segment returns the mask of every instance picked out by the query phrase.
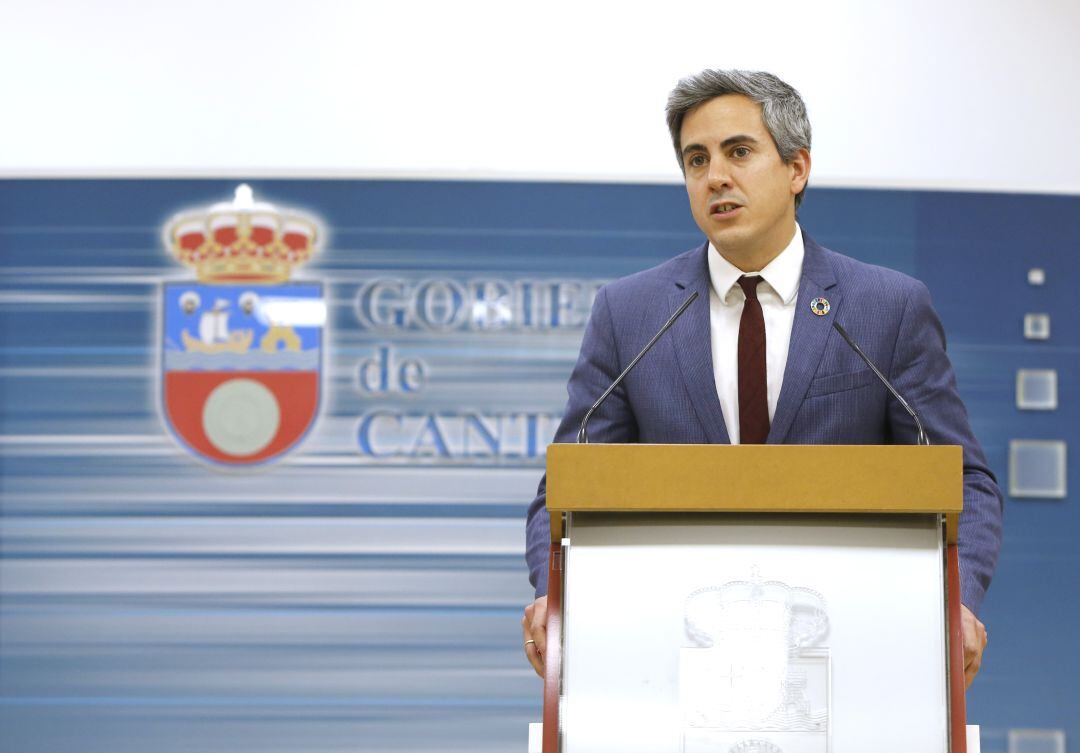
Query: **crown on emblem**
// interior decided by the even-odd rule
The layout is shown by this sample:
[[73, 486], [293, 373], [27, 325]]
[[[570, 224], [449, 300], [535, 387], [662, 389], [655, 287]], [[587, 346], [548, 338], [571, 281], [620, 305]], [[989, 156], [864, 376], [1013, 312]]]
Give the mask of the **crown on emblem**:
[[173, 256], [196, 271], [197, 277], [201, 282], [270, 284], [288, 281], [293, 267], [305, 263], [317, 250], [323, 237], [318, 223], [312, 216], [293, 210], [282, 210], [268, 203], [254, 201], [252, 189], [246, 183], [237, 187], [233, 201], [217, 203], [205, 210], [181, 213], [173, 217], [164, 228], [164, 241]]

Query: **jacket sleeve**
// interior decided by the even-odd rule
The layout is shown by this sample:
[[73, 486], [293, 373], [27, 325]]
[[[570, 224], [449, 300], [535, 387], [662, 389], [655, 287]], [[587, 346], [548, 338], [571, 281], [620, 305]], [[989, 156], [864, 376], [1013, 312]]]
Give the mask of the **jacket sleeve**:
[[[554, 440], [560, 443], [574, 442], [582, 420], [589, 409], [621, 372], [624, 361], [618, 354], [607, 288], [601, 288], [596, 297], [583, 338], [580, 352], [567, 386], [568, 402]], [[529, 506], [526, 525], [526, 559], [529, 569], [529, 576], [537, 597], [547, 594], [548, 559], [550, 540], [550, 522], [546, 504], [546, 474], [540, 481], [536, 497]], [[624, 388], [620, 385], [591, 418], [588, 429], [590, 443], [628, 443], [637, 441], [638, 429]]]
[[[931, 302], [929, 291], [923, 283], [915, 281], [906, 302], [896, 341], [889, 378], [920, 417], [931, 443], [937, 445], [959, 445], [963, 446], [964, 505], [959, 524], [958, 541], [962, 603], [977, 614], [993, 575], [1002, 541], [1003, 497], [979, 443], [972, 432], [967, 413], [958, 393], [956, 378], [945, 348], [944, 330]], [[890, 421], [894, 443], [916, 443], [917, 430], [911, 418], [896, 401], [890, 401]]]

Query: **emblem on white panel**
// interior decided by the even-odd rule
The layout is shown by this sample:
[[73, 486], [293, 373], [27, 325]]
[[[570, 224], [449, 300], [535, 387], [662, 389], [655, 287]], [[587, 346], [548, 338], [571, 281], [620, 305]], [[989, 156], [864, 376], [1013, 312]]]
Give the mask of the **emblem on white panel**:
[[694, 590], [685, 599], [684, 621], [687, 644], [681, 649], [679, 687], [684, 723], [684, 752], [725, 751], [732, 753], [826, 753], [828, 742], [830, 680], [828, 647], [824, 645], [829, 627], [826, 599], [809, 587], [790, 585], [778, 580], [763, 580], [755, 566], [749, 578]]
[[729, 749], [728, 753], [783, 753], [782, 750], [770, 742], [763, 740], [750, 739], [739, 742]]
[[204, 459], [234, 468], [275, 461], [297, 446], [315, 422], [321, 393], [321, 366], [326, 310], [321, 283], [290, 281], [292, 270], [317, 253], [323, 232], [313, 216], [255, 201], [250, 187], [238, 186], [234, 200], [174, 216], [164, 228], [165, 245], [176, 259], [196, 272], [196, 280], [166, 283], [162, 288], [162, 413], [173, 436], [188, 451]]

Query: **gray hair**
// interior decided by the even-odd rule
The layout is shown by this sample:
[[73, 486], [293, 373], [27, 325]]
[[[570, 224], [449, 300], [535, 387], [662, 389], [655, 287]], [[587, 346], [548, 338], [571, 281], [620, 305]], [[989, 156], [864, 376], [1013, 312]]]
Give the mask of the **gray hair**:
[[[795, 89], [774, 75], [766, 72], [752, 71], [707, 69], [697, 74], [681, 79], [669, 95], [666, 108], [667, 122], [680, 167], [684, 169], [681, 148], [681, 129], [685, 117], [691, 110], [714, 98], [730, 94], [744, 95], [761, 106], [763, 121], [773, 140], [782, 161], [788, 165], [800, 149], [811, 149], [811, 128], [803, 100]], [[795, 198], [795, 208], [800, 207], [805, 188]]]

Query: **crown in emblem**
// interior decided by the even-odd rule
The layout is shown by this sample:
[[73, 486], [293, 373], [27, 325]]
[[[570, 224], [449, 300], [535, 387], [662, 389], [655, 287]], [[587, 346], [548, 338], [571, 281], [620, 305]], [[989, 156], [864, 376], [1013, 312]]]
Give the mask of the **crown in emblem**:
[[194, 269], [200, 282], [271, 284], [288, 280], [294, 267], [304, 263], [318, 250], [322, 235], [318, 222], [312, 216], [293, 210], [285, 210], [268, 203], [254, 201], [252, 189], [246, 183], [237, 187], [233, 201], [214, 204], [206, 210], [181, 213], [172, 218], [164, 228], [164, 242], [171, 253], [182, 263]]

